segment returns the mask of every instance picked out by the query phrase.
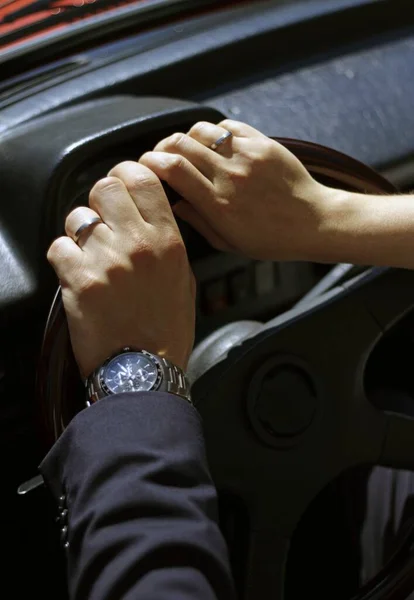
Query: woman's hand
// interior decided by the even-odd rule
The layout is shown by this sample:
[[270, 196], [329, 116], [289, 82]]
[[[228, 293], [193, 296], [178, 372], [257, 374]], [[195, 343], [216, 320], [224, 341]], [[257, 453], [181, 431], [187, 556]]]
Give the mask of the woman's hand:
[[[83, 377], [87, 376], [109, 356], [126, 346], [136, 347], [163, 356], [185, 370], [193, 345], [195, 321], [195, 283], [188, 261], [185, 246], [158, 177], [146, 167], [133, 162], [123, 162], [112, 169], [107, 177], [96, 184], [90, 194], [90, 208], [80, 207], [71, 212], [67, 218], [65, 227], [67, 235], [54, 241], [49, 250], [48, 257], [61, 282], [63, 299], [68, 321], [73, 351]], [[94, 216], [103, 220], [82, 232], [78, 245], [72, 239], [80, 226]]]
[[[141, 156], [140, 163], [148, 167], [184, 198], [174, 209], [175, 213], [194, 227], [217, 249], [239, 252], [256, 259], [289, 260], [317, 260], [321, 245], [320, 232], [324, 227], [328, 210], [328, 199], [332, 191], [315, 181], [296, 157], [282, 146], [248, 125], [234, 121], [227, 120], [217, 125], [205, 122], [197, 123], [187, 134], [177, 133], [161, 141], [152, 151]], [[214, 151], [209, 147], [228, 130], [234, 135]]]

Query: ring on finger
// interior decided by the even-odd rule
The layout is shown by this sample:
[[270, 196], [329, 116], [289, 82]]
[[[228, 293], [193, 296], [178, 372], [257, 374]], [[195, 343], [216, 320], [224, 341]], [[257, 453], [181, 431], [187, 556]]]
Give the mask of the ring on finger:
[[73, 236], [74, 243], [78, 243], [81, 236], [84, 232], [94, 225], [99, 223], [103, 223], [102, 219], [99, 217], [94, 217], [85, 221], [80, 225], [76, 231]]
[[229, 131], [225, 131], [227, 132], [225, 133], [221, 136], [214, 142], [210, 145], [210, 149], [216, 151], [220, 145], [221, 146], [223, 144], [232, 137], [233, 137], [233, 133]]

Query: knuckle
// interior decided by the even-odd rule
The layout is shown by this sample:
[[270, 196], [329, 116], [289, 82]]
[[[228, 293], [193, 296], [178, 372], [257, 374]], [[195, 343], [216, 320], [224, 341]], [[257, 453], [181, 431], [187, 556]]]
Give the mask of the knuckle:
[[204, 130], [210, 126], [210, 124], [204, 121], [200, 121], [198, 122], [192, 126], [189, 133], [192, 134], [198, 134], [204, 132]]
[[234, 127], [237, 127], [241, 124], [238, 121], [230, 119], [225, 119], [219, 123], [218, 126], [222, 127], [222, 128], [230, 130]]
[[251, 172], [253, 171], [257, 172], [264, 166], [275, 166], [275, 149], [274, 142], [271, 140], [263, 137], [263, 139], [254, 138], [250, 140], [241, 148], [239, 153], [244, 160], [243, 163], [247, 171]]
[[116, 164], [107, 174], [107, 178], [116, 178], [120, 180], [120, 181], [124, 181], [128, 174], [131, 169], [133, 170], [136, 164], [132, 161], [126, 160]]
[[128, 173], [125, 177], [124, 182], [127, 189], [137, 191], [143, 188], [156, 187], [160, 187], [160, 182], [158, 177], [152, 170], [141, 164], [134, 163], [132, 168], [129, 167]]
[[148, 187], [159, 187], [160, 183], [159, 179], [155, 173], [149, 169], [145, 168], [145, 170], [141, 169], [136, 171], [136, 173], [133, 179], [132, 184], [135, 188]]
[[170, 253], [176, 255], [185, 255], [186, 251], [184, 243], [181, 237], [178, 233], [172, 232], [165, 235], [164, 241], [166, 250]]
[[109, 171], [108, 176], [109, 177], [119, 177], [118, 173], [123, 171], [123, 170], [135, 165], [135, 162], [130, 160], [125, 160], [118, 163]]
[[54, 240], [50, 246], [47, 253], [47, 258], [49, 262], [55, 262], [67, 254], [65, 238], [61, 237]]
[[131, 270], [130, 266], [126, 260], [121, 260], [116, 255], [108, 264], [105, 271], [106, 275], [108, 281], [116, 284], [125, 274]]
[[117, 194], [124, 190], [122, 182], [119, 178], [111, 176], [102, 179], [96, 182], [91, 191], [89, 198], [93, 200], [99, 200], [102, 196], [106, 196], [110, 194]]
[[186, 144], [187, 140], [187, 136], [185, 134], [181, 133], [175, 133], [165, 140], [166, 144], [166, 148], [171, 149], [178, 149], [183, 148]]
[[273, 140], [267, 137], [263, 137], [265, 138], [258, 140], [258, 146], [257, 150], [260, 155], [263, 159], [274, 159], [274, 153], [277, 148], [277, 143]]
[[184, 168], [185, 162], [185, 158], [180, 155], [176, 154], [172, 154], [169, 158], [166, 166], [167, 170], [174, 172], [175, 171], [180, 171]]
[[256, 167], [263, 161], [264, 157], [264, 148], [254, 147], [253, 144], [240, 149], [239, 154], [243, 159], [243, 166], [245, 171], [249, 172]]
[[253, 167], [252, 163], [249, 163], [238, 166], [233, 165], [232, 167], [228, 169], [227, 174], [231, 182], [238, 185], [244, 183], [251, 176], [253, 171]]
[[65, 228], [67, 229], [71, 224], [77, 220], [78, 215], [82, 214], [83, 210], [84, 212], [84, 207], [79, 206], [72, 210], [67, 216], [65, 222]]
[[162, 254], [169, 263], [176, 266], [180, 267], [183, 265], [188, 264], [187, 252], [183, 240], [179, 234], [171, 233], [164, 238], [164, 242], [162, 250]]
[[92, 265], [83, 269], [79, 274], [79, 279], [77, 287], [78, 295], [85, 297], [95, 297], [98, 293], [100, 294], [105, 290], [113, 290], [118, 288], [126, 274], [132, 270], [132, 266], [126, 253], [121, 253], [115, 250], [106, 249], [102, 255], [100, 265]]
[[139, 161], [140, 164], [150, 161], [154, 158], [154, 152], [152, 151], [148, 151], [144, 153], [143, 153], [140, 158]]
[[134, 233], [131, 237], [131, 245], [129, 249], [128, 255], [130, 260], [133, 264], [139, 264], [143, 265], [151, 262], [155, 256], [154, 250], [151, 244], [147, 242], [142, 240], [143, 239]]

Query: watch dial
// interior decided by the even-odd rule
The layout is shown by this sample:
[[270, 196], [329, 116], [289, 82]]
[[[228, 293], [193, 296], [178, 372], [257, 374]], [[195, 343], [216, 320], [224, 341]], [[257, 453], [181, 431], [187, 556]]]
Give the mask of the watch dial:
[[104, 383], [108, 387], [109, 391], [115, 394], [129, 392], [148, 391], [152, 389], [157, 381], [158, 377], [158, 369], [152, 360], [143, 354], [135, 352], [121, 354], [111, 360], [106, 367], [103, 376]]

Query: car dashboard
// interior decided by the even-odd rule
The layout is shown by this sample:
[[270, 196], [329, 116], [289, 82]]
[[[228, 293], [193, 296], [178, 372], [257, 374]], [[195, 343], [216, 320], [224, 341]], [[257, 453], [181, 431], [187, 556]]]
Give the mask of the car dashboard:
[[[40, 490], [18, 499], [17, 486], [34, 475], [45, 450], [38, 429], [38, 410], [34, 396], [37, 365], [44, 324], [58, 283], [44, 256], [51, 241], [63, 232], [64, 219], [73, 207], [87, 203], [90, 187], [118, 161], [136, 159], [171, 132], [188, 130], [197, 120], [219, 121], [227, 117], [247, 122], [267, 134], [309, 140], [333, 147], [377, 168], [404, 191], [414, 186], [414, 60], [414, 13], [411, 0], [347, 0], [290, 2], [268, 1], [242, 4], [133, 32], [124, 38], [65, 54], [44, 64], [33, 64], [25, 74], [18, 58], [4, 65], [0, 59], [0, 256], [0, 434], [2, 485], [0, 520], [10, 564], [26, 564], [28, 579], [17, 584], [11, 569], [10, 576], [20, 597], [43, 587], [45, 597], [56, 597], [56, 588], [64, 579], [64, 562], [51, 559], [59, 543], [51, 516], [52, 504]], [[251, 319], [264, 322], [292, 306], [328, 272], [331, 266], [309, 263], [253, 261], [237, 255], [218, 252], [185, 223], [179, 223], [197, 283], [197, 342], [230, 321]], [[344, 571], [332, 565], [332, 580]], [[309, 559], [311, 567], [318, 573], [316, 562]]]

